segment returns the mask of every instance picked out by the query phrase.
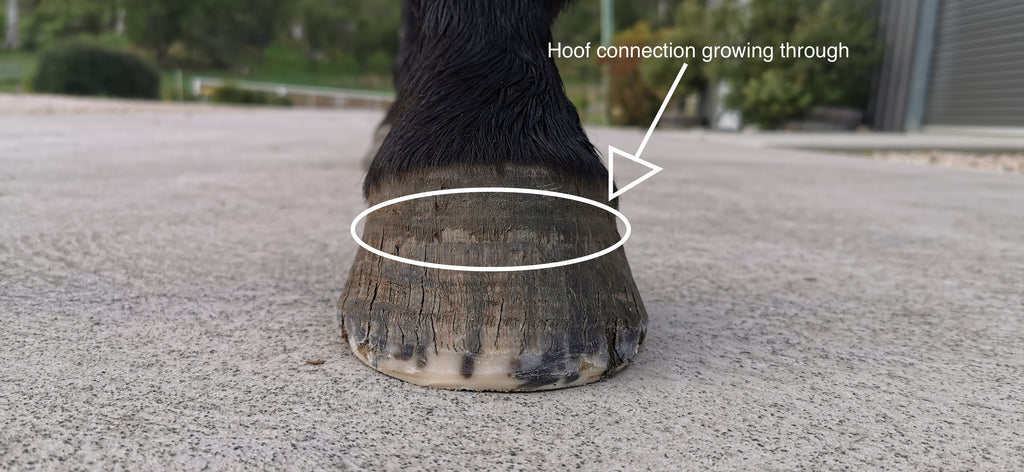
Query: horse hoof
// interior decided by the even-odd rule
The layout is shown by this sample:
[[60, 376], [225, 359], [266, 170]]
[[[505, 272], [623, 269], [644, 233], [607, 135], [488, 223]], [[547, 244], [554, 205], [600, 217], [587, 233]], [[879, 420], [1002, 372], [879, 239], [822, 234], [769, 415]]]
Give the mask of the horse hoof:
[[[394, 261], [359, 249], [339, 303], [342, 333], [358, 358], [378, 371], [420, 385], [462, 390], [521, 391], [553, 389], [579, 385], [609, 377], [632, 361], [645, 334], [647, 316], [622, 248], [601, 257], [569, 266], [516, 272], [475, 272], [432, 269]], [[368, 244], [391, 254], [421, 261], [467, 266], [503, 266], [541, 264], [580, 257], [606, 248], [620, 240], [614, 214], [582, 203], [545, 196], [499, 193], [441, 195], [395, 204], [369, 214], [362, 237]], [[379, 183], [368, 194], [370, 205], [404, 195], [446, 188], [483, 187], [536, 188], [581, 196], [605, 203], [606, 182], [570, 178], [539, 167], [509, 166], [503, 168], [458, 166], [409, 172]]]

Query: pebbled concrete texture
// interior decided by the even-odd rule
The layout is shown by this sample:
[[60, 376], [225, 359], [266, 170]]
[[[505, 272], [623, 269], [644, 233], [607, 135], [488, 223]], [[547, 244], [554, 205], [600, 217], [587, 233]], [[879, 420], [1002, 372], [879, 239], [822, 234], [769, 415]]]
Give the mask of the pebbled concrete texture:
[[[658, 132], [643, 155], [666, 170], [625, 195], [622, 208], [634, 227], [626, 252], [651, 317], [648, 335], [636, 364], [610, 380], [574, 389], [530, 394], [486, 394], [425, 389], [374, 373], [348, 352], [335, 326], [335, 305], [356, 247], [347, 234], [348, 223], [362, 209], [360, 160], [380, 113], [133, 105], [129, 103], [0, 96], [0, 360], [0, 469], [193, 469], [490, 470], [496, 469], [667, 470], [1024, 470], [1024, 177], [693, 140]], [[629, 149], [640, 142], [641, 131], [592, 129], [595, 144]]]

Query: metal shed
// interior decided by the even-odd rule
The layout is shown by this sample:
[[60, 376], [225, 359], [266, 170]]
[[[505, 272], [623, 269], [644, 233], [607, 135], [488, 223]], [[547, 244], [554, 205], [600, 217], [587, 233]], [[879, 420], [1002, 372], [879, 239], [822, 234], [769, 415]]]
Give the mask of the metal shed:
[[878, 5], [879, 35], [885, 45], [884, 57], [875, 84], [869, 115], [876, 129], [894, 131], [955, 128], [1015, 132], [1024, 132], [1024, 2], [1013, 0], [881, 0]]

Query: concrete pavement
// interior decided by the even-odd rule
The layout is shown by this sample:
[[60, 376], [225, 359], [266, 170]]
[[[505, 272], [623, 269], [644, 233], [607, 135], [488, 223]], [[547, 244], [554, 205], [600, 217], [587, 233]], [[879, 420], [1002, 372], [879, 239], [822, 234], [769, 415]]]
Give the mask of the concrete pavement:
[[[361, 208], [359, 160], [380, 114], [227, 108], [75, 105], [75, 113], [61, 113], [59, 100], [48, 111], [11, 97], [0, 119], [0, 469], [209, 469], [475, 470], [514, 469], [646, 470], [1024, 470], [1024, 176], [905, 165], [833, 155], [688, 140], [657, 132], [643, 156], [666, 170], [625, 195], [622, 209], [634, 225], [627, 253], [651, 318], [648, 336], [636, 363], [611, 380], [575, 389], [529, 394], [468, 393], [425, 389], [377, 374], [349, 354], [336, 329], [334, 307], [356, 248], [346, 229]], [[592, 132], [598, 148], [636, 149], [642, 132], [601, 129]]]

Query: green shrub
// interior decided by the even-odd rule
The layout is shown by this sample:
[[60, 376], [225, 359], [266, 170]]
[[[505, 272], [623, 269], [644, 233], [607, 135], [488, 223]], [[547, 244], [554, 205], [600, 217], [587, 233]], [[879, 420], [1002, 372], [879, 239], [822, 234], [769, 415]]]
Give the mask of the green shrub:
[[[701, 95], [716, 78], [713, 68], [696, 57], [690, 58], [677, 58], [615, 59], [610, 61], [611, 80], [610, 84], [611, 118], [613, 124], [628, 125], [648, 125], [667, 94], [683, 62], [689, 65], [669, 106], [670, 111], [679, 109], [685, 102], [687, 96], [695, 93]], [[702, 0], [685, 0], [678, 4], [674, 18], [674, 26], [653, 30], [647, 23], [641, 22], [615, 36], [615, 46], [658, 46], [669, 42], [678, 47], [693, 46], [698, 54], [703, 45], [724, 43], [727, 39], [731, 19], [725, 9], [708, 7]]]
[[741, 2], [734, 0], [725, 2], [738, 30], [744, 32], [730, 42], [737, 44], [751, 43], [777, 46], [784, 41], [797, 45], [830, 45], [841, 41], [850, 50], [850, 57], [833, 63], [820, 59], [781, 58], [778, 49], [772, 63], [755, 60], [721, 61], [723, 76], [732, 86], [733, 92], [726, 97], [726, 105], [741, 111], [745, 122], [754, 123], [764, 128], [777, 128], [789, 121], [804, 117], [812, 107], [846, 107], [863, 110], [868, 100], [874, 67], [881, 55], [881, 46], [875, 34], [876, 21], [871, 13], [874, 2], [870, 0], [781, 0], [770, 2]]
[[742, 97], [741, 108], [744, 112], [744, 120], [768, 129], [781, 127], [788, 120], [800, 116], [814, 104], [814, 97], [808, 93], [802, 83], [796, 82], [783, 71], [775, 69], [765, 70], [761, 75], [752, 78], [738, 90], [734, 92], [734, 97]]
[[703, 0], [683, 0], [677, 7], [673, 25], [655, 33], [656, 40], [682, 46], [693, 46], [698, 57], [688, 58], [653, 58], [642, 61], [641, 72], [642, 78], [656, 88], [658, 95], [666, 95], [682, 63], [688, 63], [686, 72], [679, 83], [676, 96], [682, 98], [688, 93], [701, 92], [714, 81], [713, 67], [701, 60], [699, 56], [702, 46], [727, 43], [729, 36], [729, 22], [734, 20], [728, 17], [726, 10], [706, 6]]
[[[641, 76], [641, 58], [622, 58], [620, 59], [605, 59], [601, 62], [607, 62], [609, 69], [609, 118], [613, 125], [642, 126], [650, 122], [659, 107], [661, 99], [654, 88]], [[614, 46], [644, 46], [654, 44], [659, 40], [646, 23], [642, 22], [616, 35], [614, 42]]]
[[131, 53], [113, 50], [95, 44], [83, 43], [70, 43], [54, 47], [44, 52], [39, 60], [36, 72], [31, 82], [32, 88], [35, 92], [63, 94], [155, 99], [159, 98], [160, 84], [160, 76], [157, 68], [144, 59]]
[[231, 85], [226, 85], [216, 89], [210, 97], [211, 101], [217, 103], [245, 104], [250, 105], [268, 105], [291, 106], [291, 101], [286, 97], [281, 97], [275, 94], [258, 91], [248, 90]]

